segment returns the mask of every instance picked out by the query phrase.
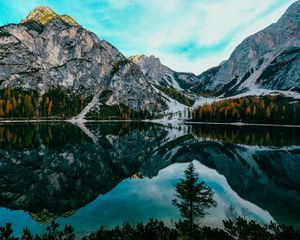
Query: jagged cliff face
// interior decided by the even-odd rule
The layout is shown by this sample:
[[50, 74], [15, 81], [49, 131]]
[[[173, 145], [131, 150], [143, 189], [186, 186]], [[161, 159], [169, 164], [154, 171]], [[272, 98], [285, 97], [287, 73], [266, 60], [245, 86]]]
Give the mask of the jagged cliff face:
[[59, 16], [50, 9], [45, 7], [40, 7], [31, 12], [20, 24], [11, 24], [0, 28], [0, 88], [18, 88], [36, 90], [41, 94], [45, 93], [50, 89], [58, 86], [84, 97], [92, 97], [98, 92], [108, 90], [112, 91], [108, 104], [124, 103], [130, 107], [136, 109], [137, 103], [136, 98], [137, 94], [139, 98], [139, 107], [143, 109], [152, 111], [161, 109], [159, 98], [154, 91], [137, 65], [129, 61], [115, 48], [107, 42], [99, 39], [96, 35], [80, 26], [71, 18], [67, 16]]
[[149, 57], [144, 55], [139, 56], [135, 56], [129, 57], [131, 61], [139, 65], [147, 78], [152, 82], [156, 84], [160, 85], [164, 87], [174, 88], [180, 90], [185, 90], [192, 86], [198, 80], [196, 76], [192, 73], [183, 73], [174, 71], [167, 67], [161, 63], [159, 58], [152, 56]]
[[203, 73], [199, 77], [199, 83], [192, 88], [196, 92], [203, 92], [210, 93], [214, 95], [223, 95], [227, 96], [257, 88], [283, 90], [300, 90], [300, 1], [296, 1], [280, 19], [277, 23], [271, 25], [265, 29], [245, 39], [233, 52], [229, 60], [224, 62], [219, 66]]

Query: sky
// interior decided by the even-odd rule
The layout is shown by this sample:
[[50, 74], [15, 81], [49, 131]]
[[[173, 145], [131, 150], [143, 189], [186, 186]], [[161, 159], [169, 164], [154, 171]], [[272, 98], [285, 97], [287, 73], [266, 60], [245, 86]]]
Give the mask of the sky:
[[277, 21], [286, 10], [295, 0], [59, 0], [0, 0], [0, 25], [11, 23], [17, 23], [29, 13], [29, 11], [40, 5], [48, 6], [59, 14], [66, 14], [73, 17], [83, 27], [95, 33], [101, 38], [111, 43], [127, 57], [134, 55], [153, 55], [159, 57], [162, 63], [177, 71], [192, 72], [198, 74], [211, 67], [218, 65], [224, 60], [228, 59], [235, 47], [247, 37]]

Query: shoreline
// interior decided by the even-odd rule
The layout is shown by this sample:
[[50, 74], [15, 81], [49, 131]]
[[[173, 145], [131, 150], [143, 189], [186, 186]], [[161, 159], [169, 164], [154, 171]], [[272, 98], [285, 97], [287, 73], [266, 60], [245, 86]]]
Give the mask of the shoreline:
[[250, 126], [267, 127], [277, 127], [294, 128], [300, 128], [300, 125], [290, 125], [272, 124], [268, 124], [252, 123], [234, 122], [229, 123], [215, 122], [189, 122], [185, 121], [184, 123], [188, 125], [221, 125], [238, 126], [242, 126], [240, 127], [246, 126]]
[[0, 120], [0, 124], [3, 123], [47, 123], [56, 122], [54, 123], [60, 122], [64, 122], [76, 124], [82, 123], [95, 122], [139, 122], [135, 120], [91, 120], [75, 121], [71, 119], [36, 119], [32, 119], [30, 120]]
[[94, 123], [119, 123], [134, 122], [155, 123], [159, 124], [190, 125], [219, 125], [238, 126], [242, 126], [240, 127], [246, 126], [269, 127], [275, 127], [296, 128], [300, 128], [300, 125], [294, 125], [268, 124], [252, 123], [234, 122], [225, 123], [221, 122], [197, 122], [181, 120], [175, 120], [167, 121], [158, 119], [150, 120], [146, 120], [148, 119], [137, 121], [139, 120], [86, 120], [78, 121], [71, 119], [60, 119], [62, 120], [56, 119], [32, 119], [30, 120], [0, 120], [0, 124], [26, 123], [71, 123], [77, 125], [77, 124]]

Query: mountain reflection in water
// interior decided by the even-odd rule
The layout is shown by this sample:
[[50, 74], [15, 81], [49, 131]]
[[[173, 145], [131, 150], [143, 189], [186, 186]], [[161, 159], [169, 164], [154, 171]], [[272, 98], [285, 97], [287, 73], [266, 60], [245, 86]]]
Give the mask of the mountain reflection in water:
[[196, 165], [202, 179], [214, 189], [219, 206], [204, 220], [209, 224], [219, 224], [221, 219], [225, 218], [224, 210], [231, 204], [238, 209], [248, 208], [251, 216], [262, 222], [268, 221], [273, 219], [278, 222], [300, 226], [300, 129], [295, 128], [283, 128], [219, 126], [195, 126], [191, 125], [167, 126], [145, 123], [87, 123], [84, 127], [65, 123], [55, 124], [0, 124], [0, 207], [0, 226], [7, 222], [12, 222], [19, 232], [26, 225], [36, 232], [43, 228], [42, 224], [55, 219], [59, 222], [71, 224], [79, 231], [95, 231], [100, 225], [111, 226], [128, 221], [135, 223], [153, 217], [167, 221], [178, 218], [177, 210], [170, 204], [174, 193], [174, 185], [183, 174], [187, 162], [197, 160]]

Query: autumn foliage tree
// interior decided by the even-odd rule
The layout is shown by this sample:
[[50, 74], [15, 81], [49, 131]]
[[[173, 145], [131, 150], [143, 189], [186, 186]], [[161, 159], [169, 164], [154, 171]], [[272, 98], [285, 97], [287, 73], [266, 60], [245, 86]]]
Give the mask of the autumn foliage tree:
[[258, 123], [287, 124], [300, 124], [300, 103], [294, 101], [294, 99], [283, 97], [285, 96], [268, 96], [260, 97], [250, 96], [236, 99], [229, 99], [217, 101], [211, 104], [204, 104], [193, 111], [193, 115], [192, 117], [194, 121], [213, 122], [235, 122]]
[[37, 91], [30, 90], [14, 89], [7, 88], [0, 90], [0, 118], [8, 118], [25, 119], [36, 118], [45, 117], [43, 118], [60, 117], [58, 118], [74, 116], [79, 113], [86, 105], [89, 99], [85, 99], [81, 96], [77, 96], [71, 93], [69, 93], [59, 88], [51, 90], [42, 96], [39, 95]]

